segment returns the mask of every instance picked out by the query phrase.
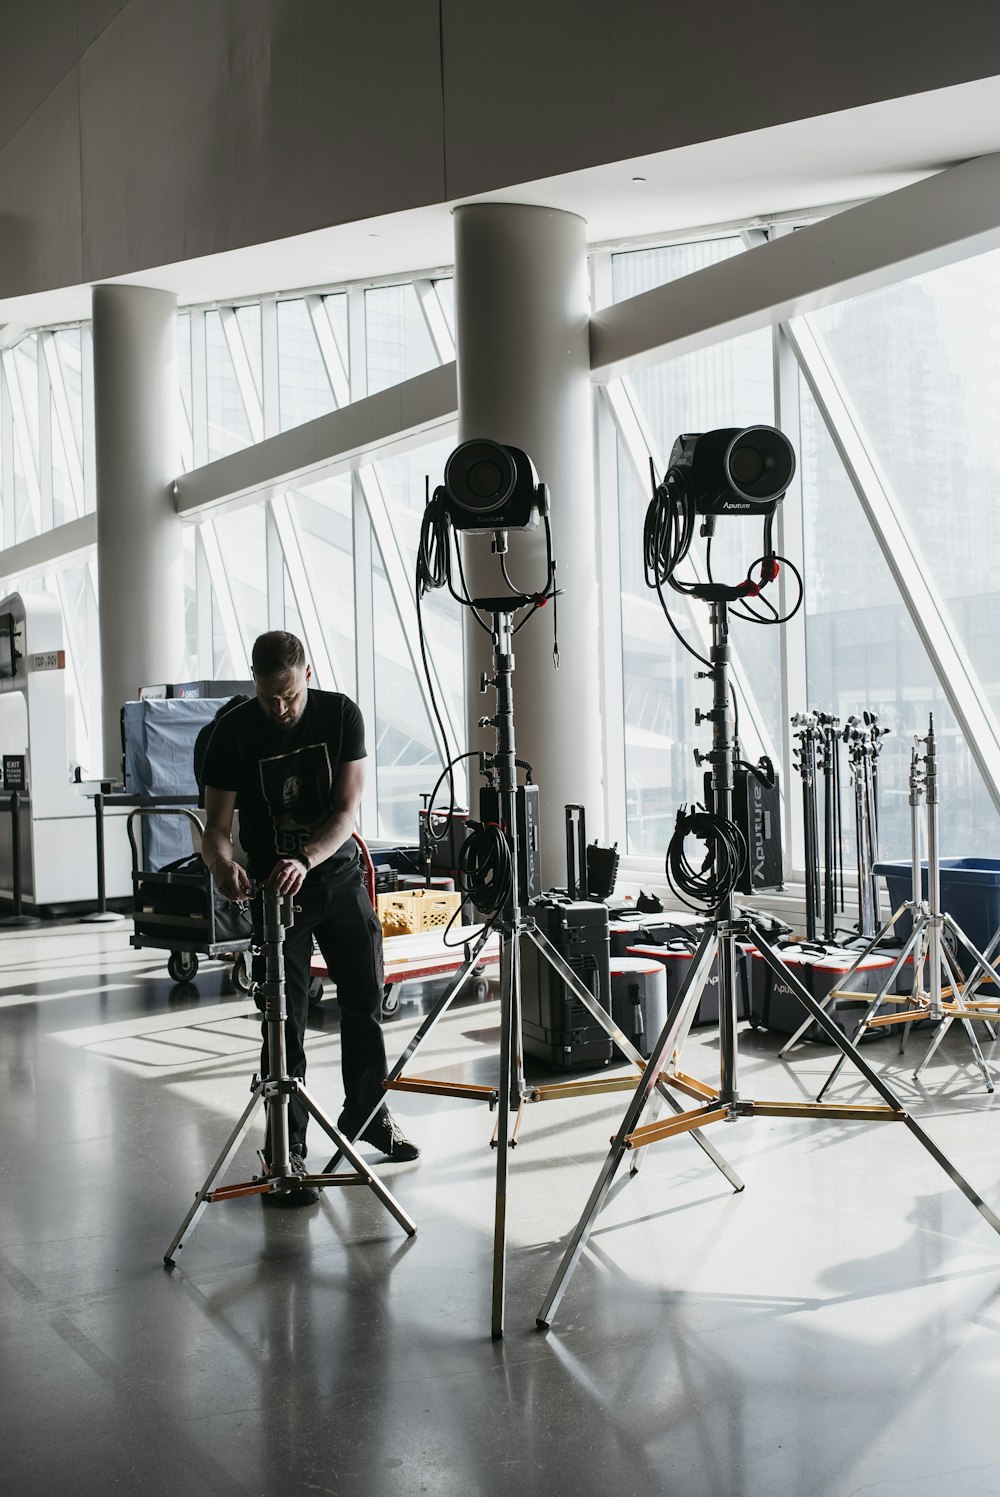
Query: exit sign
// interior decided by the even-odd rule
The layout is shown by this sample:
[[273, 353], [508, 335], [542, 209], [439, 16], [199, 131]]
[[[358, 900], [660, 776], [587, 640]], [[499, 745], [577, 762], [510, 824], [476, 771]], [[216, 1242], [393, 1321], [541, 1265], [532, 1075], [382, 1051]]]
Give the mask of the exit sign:
[[26, 756], [14, 756], [4, 754], [2, 758], [4, 788], [11, 791], [26, 789]]

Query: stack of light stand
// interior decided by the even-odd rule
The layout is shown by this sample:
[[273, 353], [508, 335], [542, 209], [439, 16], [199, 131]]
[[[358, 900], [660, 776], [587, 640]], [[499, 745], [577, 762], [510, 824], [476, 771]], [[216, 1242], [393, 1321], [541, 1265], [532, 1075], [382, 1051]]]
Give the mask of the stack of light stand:
[[824, 923], [824, 942], [829, 944], [835, 942], [837, 914], [844, 911], [844, 890], [842, 844], [842, 810], [840, 784], [840, 746], [839, 719], [829, 714], [817, 712], [815, 717], [820, 735], [819, 768], [824, 777], [824, 888], [823, 901]]
[[[1000, 1219], [965, 1179], [826, 1013], [760, 934], [754, 919], [735, 913], [731, 888], [714, 912], [631, 1099], [582, 1214], [572, 1234], [536, 1321], [541, 1329], [549, 1326], [585, 1247], [625, 1154], [678, 1134], [722, 1121], [733, 1123], [753, 1116], [904, 1123], [996, 1232], [1000, 1233]], [[738, 1085], [737, 990], [737, 942], [752, 943], [772, 972], [788, 985], [810, 1017], [884, 1100], [882, 1105], [834, 1105], [818, 1102], [761, 1101], [740, 1096]], [[710, 754], [715, 815], [732, 823], [734, 767], [729, 671], [730, 659], [728, 604], [710, 598], [712, 637], [709, 676], [713, 684], [713, 750]], [[709, 1085], [680, 1071], [681, 1051], [716, 958], [719, 975], [720, 1084]], [[664, 1083], [696, 1101], [698, 1105], [664, 1121], [641, 1122], [655, 1088]], [[727, 1166], [726, 1172], [737, 1191], [744, 1186]], [[699, 596], [699, 589], [687, 587], [688, 595]]]
[[[266, 886], [258, 893], [262, 903], [262, 944], [265, 961], [265, 980], [262, 986], [265, 1022], [268, 1032], [269, 1076], [255, 1081], [250, 1102], [221, 1151], [164, 1256], [164, 1263], [171, 1268], [208, 1205], [253, 1195], [290, 1194], [304, 1186], [324, 1187], [366, 1184], [411, 1238], [416, 1233], [416, 1225], [357, 1152], [348, 1138], [318, 1106], [301, 1079], [287, 1075], [285, 1035], [286, 1006], [283, 949], [284, 933], [294, 922], [293, 898]], [[296, 1174], [291, 1167], [289, 1140], [289, 1101], [295, 1094], [352, 1165], [352, 1172]], [[236, 1153], [259, 1106], [266, 1108], [270, 1159], [266, 1175], [242, 1182], [216, 1186]]]
[[806, 939], [814, 943], [817, 937], [817, 915], [819, 908], [819, 880], [820, 876], [816, 784], [819, 734], [816, 714], [796, 714], [791, 719], [798, 748], [793, 754], [793, 761], [802, 781], [803, 827], [804, 835], [806, 927]]
[[[868, 1006], [851, 1039], [856, 1043], [867, 1030], [903, 1025], [900, 1048], [902, 1054], [909, 1025], [923, 1018], [938, 1023], [937, 1031], [913, 1075], [918, 1076], [956, 1019], [962, 1023], [988, 1092], [994, 1092], [993, 1079], [976, 1037], [974, 1023], [986, 1023], [993, 1038], [992, 1025], [1000, 1021], [1000, 974], [992, 961], [1000, 940], [999, 932], [984, 954], [977, 949], [950, 914], [941, 911], [938, 788], [936, 742], [931, 714], [926, 738], [916, 740], [911, 752], [909, 786], [912, 893], [862, 949], [837, 988], [824, 997], [823, 1008], [836, 998], [868, 1001]], [[849, 991], [851, 981], [865, 959], [892, 934], [896, 921], [910, 914], [912, 928], [876, 995]], [[923, 899], [920, 848], [920, 805], [926, 805], [927, 851], [927, 898]], [[912, 993], [896, 995], [896, 978], [912, 955], [913, 969]], [[954, 955], [963, 945], [971, 952], [975, 964], [967, 979]], [[844, 1060], [841, 1056], [817, 1096], [820, 1101], [838, 1075]], [[803, 1038], [808, 1022], [793, 1035], [779, 1053], [783, 1057]], [[983, 982], [992, 982], [996, 991], [992, 998], [975, 997]], [[886, 1004], [895, 1007], [892, 1013], [879, 1012]], [[950, 950], [946, 932], [955, 944]]]
[[878, 760], [880, 749], [880, 739], [889, 729], [879, 729], [877, 717], [865, 711], [863, 724], [856, 717], [849, 718], [842, 734], [847, 748], [855, 796], [855, 809], [859, 919], [859, 933], [864, 939], [872, 938], [881, 922], [877, 881], [874, 868], [878, 855]]

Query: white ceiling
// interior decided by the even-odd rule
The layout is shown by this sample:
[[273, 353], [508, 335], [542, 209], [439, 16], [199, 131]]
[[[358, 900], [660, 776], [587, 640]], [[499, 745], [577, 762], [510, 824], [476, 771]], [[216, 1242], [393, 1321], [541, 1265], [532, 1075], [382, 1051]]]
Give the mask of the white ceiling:
[[[849, 203], [884, 194], [964, 159], [1000, 150], [1000, 78], [993, 78], [514, 186], [481, 195], [483, 200], [533, 203], [575, 212], [586, 220], [590, 245], [677, 233], [701, 227]], [[450, 265], [453, 259], [451, 214], [453, 202], [349, 224], [114, 279], [176, 291], [181, 303], [210, 302], [315, 286], [379, 278]], [[0, 301], [0, 323], [35, 326], [90, 317], [90, 290], [85, 286]]]

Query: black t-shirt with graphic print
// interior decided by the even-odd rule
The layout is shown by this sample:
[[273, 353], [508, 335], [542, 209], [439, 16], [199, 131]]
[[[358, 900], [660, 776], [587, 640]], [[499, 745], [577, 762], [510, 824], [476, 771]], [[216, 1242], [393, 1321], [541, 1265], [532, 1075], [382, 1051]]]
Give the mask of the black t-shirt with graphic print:
[[[309, 689], [305, 710], [293, 728], [281, 729], [268, 720], [255, 697], [218, 720], [205, 756], [202, 775], [205, 786], [236, 792], [240, 840], [246, 852], [251, 875], [257, 882], [265, 878], [279, 858], [299, 851], [311, 838], [316, 827], [331, 815], [331, 792], [342, 764], [366, 757], [363, 719], [355, 703], [342, 694]], [[337, 852], [310, 871], [309, 879], [340, 880], [358, 860], [357, 843], [351, 837]]]

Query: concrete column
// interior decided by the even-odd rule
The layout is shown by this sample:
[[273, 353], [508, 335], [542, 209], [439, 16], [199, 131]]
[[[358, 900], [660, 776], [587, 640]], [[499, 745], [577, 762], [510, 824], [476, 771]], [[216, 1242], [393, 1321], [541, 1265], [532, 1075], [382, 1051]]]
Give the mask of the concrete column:
[[[563, 595], [558, 599], [559, 670], [554, 669], [552, 647], [553, 607], [547, 604], [515, 638], [514, 708], [517, 755], [532, 763], [540, 789], [543, 879], [549, 886], [565, 879], [564, 804], [583, 803], [588, 813], [588, 839], [603, 835], [593, 448], [588, 324], [590, 312], [584, 221], [575, 215], [536, 206], [486, 203], [462, 206], [455, 212], [458, 401], [461, 440], [484, 438], [517, 445], [527, 452], [550, 489], [554, 554]], [[488, 699], [479, 695], [479, 676], [491, 660], [490, 640], [470, 615], [466, 617], [469, 747], [489, 747], [493, 736], [476, 725]], [[545, 575], [544, 532], [541, 528], [511, 533], [509, 568], [513, 580], [525, 593], [541, 588]], [[488, 596], [504, 591], [488, 536], [474, 535], [462, 542], [467, 579], [473, 595]]]
[[104, 285], [93, 288], [93, 324], [99, 607], [103, 702], [104, 765], [107, 775], [120, 773], [120, 711], [123, 701], [134, 699], [140, 686], [179, 680], [184, 658], [184, 599], [181, 524], [174, 507], [171, 485], [180, 468], [176, 420], [178, 393], [175, 295], [163, 291], [126, 285]]

